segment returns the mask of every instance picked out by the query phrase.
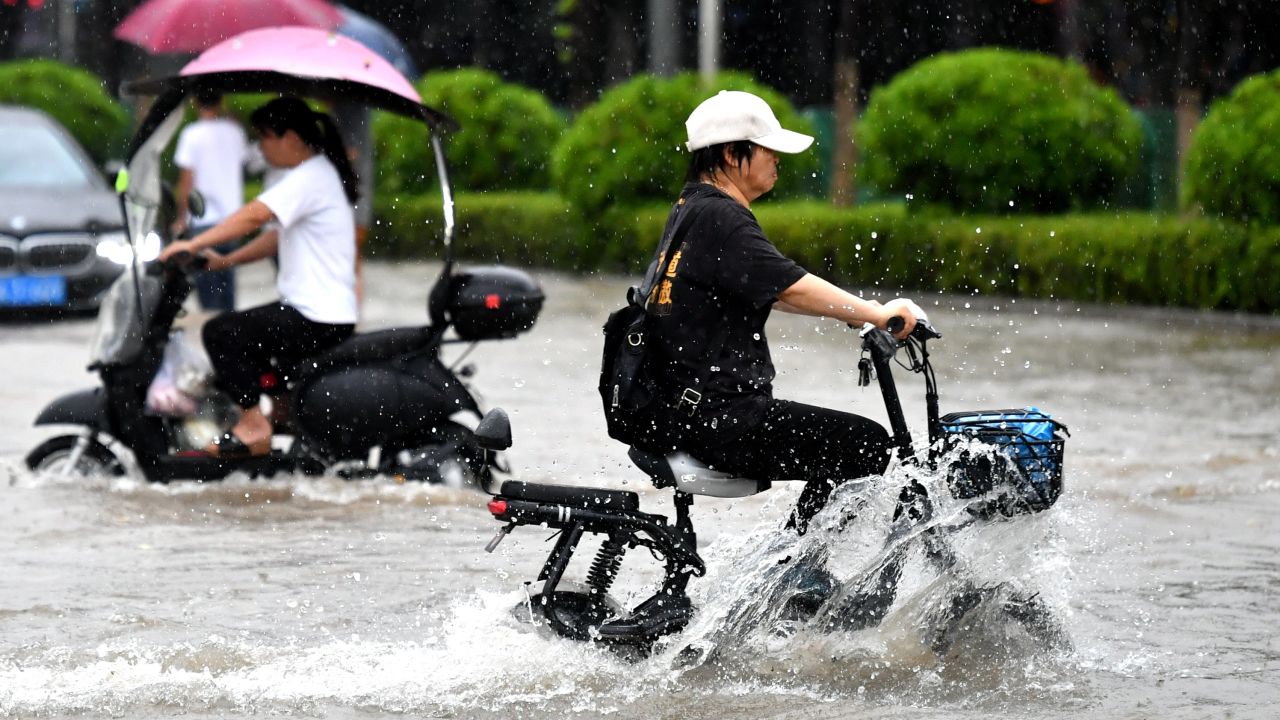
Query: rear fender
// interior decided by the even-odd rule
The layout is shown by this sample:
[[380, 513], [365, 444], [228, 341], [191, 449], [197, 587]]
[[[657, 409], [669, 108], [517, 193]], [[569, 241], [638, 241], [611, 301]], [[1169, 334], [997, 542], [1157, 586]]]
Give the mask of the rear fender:
[[97, 429], [104, 429], [106, 420], [105, 394], [100, 387], [64, 395], [49, 403], [37, 416], [34, 425], [63, 424], [83, 425]]

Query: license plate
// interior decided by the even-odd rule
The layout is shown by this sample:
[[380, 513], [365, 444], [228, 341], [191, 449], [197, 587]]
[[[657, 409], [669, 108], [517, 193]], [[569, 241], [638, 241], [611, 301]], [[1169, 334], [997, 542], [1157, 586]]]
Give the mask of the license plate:
[[20, 275], [0, 278], [0, 306], [46, 306], [63, 305], [66, 301], [66, 279], [61, 276], [31, 276]]

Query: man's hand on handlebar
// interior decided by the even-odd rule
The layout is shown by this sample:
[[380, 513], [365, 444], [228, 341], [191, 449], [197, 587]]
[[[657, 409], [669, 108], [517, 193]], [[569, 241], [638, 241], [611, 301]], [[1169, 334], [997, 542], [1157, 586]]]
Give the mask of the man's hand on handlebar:
[[875, 324], [879, 328], [887, 331], [899, 340], [906, 339], [914, 329], [917, 321], [917, 315], [923, 316], [923, 314], [915, 303], [908, 299], [902, 298], [897, 298], [886, 303], [880, 307], [882, 315]]
[[192, 241], [188, 240], [178, 240], [170, 243], [163, 248], [158, 258], [162, 262], [170, 261], [184, 253], [188, 255], [193, 255], [197, 254], [197, 249]]

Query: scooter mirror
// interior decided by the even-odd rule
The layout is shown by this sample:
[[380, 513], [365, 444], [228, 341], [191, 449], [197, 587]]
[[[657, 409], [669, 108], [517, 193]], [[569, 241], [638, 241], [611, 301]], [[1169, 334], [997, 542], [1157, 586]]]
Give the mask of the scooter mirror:
[[484, 415], [474, 431], [474, 436], [481, 447], [487, 450], [493, 451], [506, 450], [512, 446], [512, 438], [509, 418], [506, 412], [500, 408], [493, 408]]
[[198, 190], [193, 189], [188, 197], [188, 211], [193, 218], [202, 218], [206, 211], [206, 203], [203, 194]]

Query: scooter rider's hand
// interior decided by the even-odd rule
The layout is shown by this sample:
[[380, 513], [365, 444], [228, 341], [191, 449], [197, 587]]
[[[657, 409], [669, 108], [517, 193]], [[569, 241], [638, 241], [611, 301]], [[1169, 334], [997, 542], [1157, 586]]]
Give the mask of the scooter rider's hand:
[[198, 248], [191, 240], [179, 240], [170, 243], [163, 248], [158, 258], [159, 261], [164, 262], [169, 261], [183, 253], [190, 255], [194, 255], [198, 253]]
[[204, 269], [208, 271], [217, 271], [229, 269], [234, 266], [228, 256], [212, 250], [206, 250], [201, 254], [206, 263]]
[[917, 321], [916, 312], [917, 308], [911, 300], [903, 298], [897, 298], [884, 304], [879, 308], [883, 314], [875, 323], [877, 327], [883, 330], [888, 330], [890, 318], [901, 317], [904, 325], [896, 332], [892, 333], [894, 337], [900, 340], [906, 339], [914, 329]]

